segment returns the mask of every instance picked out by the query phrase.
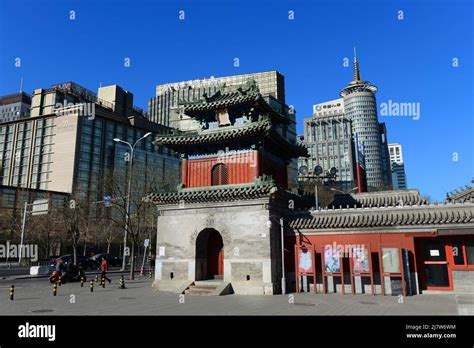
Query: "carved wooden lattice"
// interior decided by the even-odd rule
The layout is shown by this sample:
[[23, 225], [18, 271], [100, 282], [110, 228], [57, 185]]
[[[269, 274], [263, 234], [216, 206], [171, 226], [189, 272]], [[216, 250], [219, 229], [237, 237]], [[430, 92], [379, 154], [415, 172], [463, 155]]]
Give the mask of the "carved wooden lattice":
[[221, 163], [216, 165], [212, 168], [212, 185], [223, 185], [228, 184], [228, 170], [226, 165]]

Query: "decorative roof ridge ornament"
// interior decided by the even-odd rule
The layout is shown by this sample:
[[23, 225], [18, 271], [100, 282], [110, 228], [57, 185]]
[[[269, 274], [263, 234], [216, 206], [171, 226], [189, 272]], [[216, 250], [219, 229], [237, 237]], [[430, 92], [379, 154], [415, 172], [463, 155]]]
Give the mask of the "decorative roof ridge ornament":
[[272, 175], [270, 175], [262, 174], [261, 176], [257, 176], [255, 179], [255, 184], [258, 186], [262, 186], [271, 185], [276, 186], [276, 183]]
[[249, 77], [245, 83], [244, 85], [245, 89], [243, 90], [247, 93], [250, 92], [260, 92], [257, 84], [254, 78]]

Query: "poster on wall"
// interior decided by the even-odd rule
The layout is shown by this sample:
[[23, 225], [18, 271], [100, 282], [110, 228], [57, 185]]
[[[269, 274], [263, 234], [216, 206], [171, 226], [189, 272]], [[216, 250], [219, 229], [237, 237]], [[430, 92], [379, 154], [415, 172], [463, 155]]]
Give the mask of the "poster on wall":
[[298, 272], [301, 273], [313, 273], [314, 271], [312, 254], [310, 250], [306, 248], [300, 248], [298, 252]]
[[387, 273], [399, 273], [401, 272], [400, 268], [399, 249], [397, 248], [383, 248], [381, 249], [382, 253], [383, 271]]
[[338, 252], [334, 252], [334, 251], [331, 245], [328, 245], [324, 247], [324, 254], [325, 272], [330, 273], [339, 273], [341, 272], [340, 261], [340, 256]]
[[356, 273], [370, 273], [369, 254], [369, 250], [366, 248], [362, 246], [363, 247], [356, 247], [352, 249], [353, 263], [353, 272]]

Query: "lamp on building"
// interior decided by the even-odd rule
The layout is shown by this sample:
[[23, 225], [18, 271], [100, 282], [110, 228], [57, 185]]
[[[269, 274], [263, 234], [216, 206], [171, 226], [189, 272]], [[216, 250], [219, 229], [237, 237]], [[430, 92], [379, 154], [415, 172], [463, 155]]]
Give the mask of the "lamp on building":
[[114, 138], [113, 141], [122, 143], [128, 145], [130, 149], [129, 168], [127, 184], [126, 208], [125, 228], [124, 235], [124, 252], [121, 271], [125, 270], [126, 264], [126, 259], [125, 254], [129, 225], [130, 205], [131, 185], [131, 181], [133, 165], [133, 158], [134, 150], [136, 146], [139, 142], [152, 134], [150, 131], [136, 141], [133, 145], [126, 141], [124, 141], [118, 138]]

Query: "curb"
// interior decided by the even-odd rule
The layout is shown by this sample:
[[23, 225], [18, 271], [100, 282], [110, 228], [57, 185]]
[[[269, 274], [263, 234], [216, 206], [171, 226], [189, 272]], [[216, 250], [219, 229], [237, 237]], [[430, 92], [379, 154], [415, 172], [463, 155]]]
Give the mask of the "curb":
[[[0, 277], [0, 280], [19, 280], [34, 279], [49, 278], [50, 274], [46, 275], [22, 275], [7, 277]], [[128, 270], [124, 272], [117, 270], [113, 271], [108, 271], [107, 274], [127, 273], [130, 271]], [[101, 272], [97, 271], [89, 271], [84, 273], [87, 275], [91, 275], [98, 274]], [[138, 271], [135, 272], [139, 272], [139, 269]]]

